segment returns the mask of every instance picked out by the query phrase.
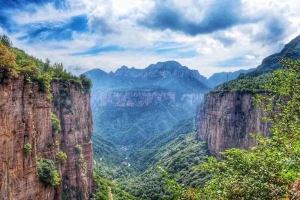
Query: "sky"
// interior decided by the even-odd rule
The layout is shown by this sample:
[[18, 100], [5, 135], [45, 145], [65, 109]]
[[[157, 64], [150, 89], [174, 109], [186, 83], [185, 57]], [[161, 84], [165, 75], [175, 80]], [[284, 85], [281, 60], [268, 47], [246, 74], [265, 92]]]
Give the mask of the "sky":
[[161, 61], [175, 60], [192, 69], [196, 69], [203, 75], [207, 77], [217, 72], [246, 69], [258, 66], [266, 56], [280, 51], [286, 43], [300, 34], [300, 4], [297, 0], [158, 0], [0, 0], [0, 34], [7, 34], [11, 39], [14, 46], [23, 49], [29, 54], [44, 60], [48, 57], [52, 62], [63, 63], [66, 69], [77, 75], [95, 68], [99, 68], [107, 72], [113, 71], [124, 65], [137, 68], [144, 68], [151, 64]]

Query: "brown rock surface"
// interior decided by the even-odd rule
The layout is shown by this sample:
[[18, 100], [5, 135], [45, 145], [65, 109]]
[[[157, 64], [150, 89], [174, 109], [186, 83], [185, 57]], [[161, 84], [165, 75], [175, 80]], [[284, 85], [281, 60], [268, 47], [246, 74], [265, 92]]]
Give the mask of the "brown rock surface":
[[250, 136], [250, 133], [260, 133], [264, 136], [269, 136], [269, 126], [266, 122], [262, 121], [263, 114], [262, 110], [253, 106], [253, 93], [249, 92], [215, 92], [207, 94], [202, 105], [198, 108], [197, 115], [198, 120], [197, 131], [197, 138], [206, 141], [210, 152], [214, 155], [220, 157], [219, 153], [229, 148], [241, 148], [248, 149], [258, 143]]
[[[62, 195], [67, 199], [89, 199], [92, 190], [93, 182], [92, 171], [93, 159], [93, 155], [91, 139], [92, 127], [92, 118], [90, 104], [90, 94], [83, 91], [77, 86], [71, 84], [54, 82], [52, 83], [53, 103], [47, 100], [47, 94], [39, 91], [38, 85], [28, 83], [22, 75], [17, 79], [7, 79], [4, 75], [0, 75], [0, 185], [0, 200], [45, 200], [62, 199]], [[60, 173], [62, 180], [60, 185], [56, 187], [46, 187], [38, 180], [37, 169], [37, 158], [40, 157], [55, 160], [55, 155], [59, 150], [63, 151], [67, 154], [68, 158], [66, 163], [62, 165], [56, 164]], [[59, 118], [61, 122], [62, 131], [56, 135], [52, 134], [51, 112], [55, 113]], [[25, 155], [23, 148], [26, 143], [31, 144], [33, 149], [31, 155]], [[76, 144], [82, 147], [82, 153], [77, 153], [75, 148]]]

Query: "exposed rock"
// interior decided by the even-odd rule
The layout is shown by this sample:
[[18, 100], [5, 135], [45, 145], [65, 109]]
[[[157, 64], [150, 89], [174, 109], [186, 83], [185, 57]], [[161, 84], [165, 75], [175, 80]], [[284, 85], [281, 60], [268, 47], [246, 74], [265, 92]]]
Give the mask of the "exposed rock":
[[[38, 85], [28, 83], [22, 75], [17, 79], [6, 79], [1, 75], [0, 88], [0, 199], [6, 200], [10, 199], [19, 200], [30, 200], [43, 199], [47, 200], [62, 199], [62, 194], [67, 199], [89, 199], [92, 189], [93, 183], [92, 170], [93, 154], [91, 141], [92, 125], [92, 118], [90, 104], [90, 94], [85, 93], [78, 87], [74, 85], [69, 85], [56, 82], [52, 83], [52, 89], [54, 94], [53, 103], [49, 102], [47, 93], [39, 92]], [[60, 150], [67, 154], [68, 158], [65, 164], [56, 164], [62, 179], [61, 184], [56, 187], [46, 187], [39, 181], [37, 171], [37, 158], [44, 158], [55, 160], [55, 155]], [[57, 115], [61, 122], [62, 131], [56, 135], [52, 134], [51, 111]], [[79, 144], [82, 148], [83, 161], [79, 163], [79, 156], [74, 147]], [[28, 142], [32, 147], [32, 152], [28, 155], [25, 154], [23, 148]], [[68, 96], [64, 96], [67, 92]]]
[[248, 149], [252, 146], [256, 145], [258, 143], [250, 135], [250, 133], [261, 133], [264, 137], [269, 135], [269, 126], [266, 122], [262, 121], [263, 114], [262, 110], [253, 106], [253, 93], [247, 92], [214, 92], [206, 95], [202, 106], [199, 107], [197, 113], [198, 113], [197, 138], [202, 140], [207, 141], [208, 148], [211, 154], [220, 157], [219, 153], [229, 148], [241, 148]]
[[128, 107], [138, 107], [151, 106], [155, 106], [162, 103], [166, 105], [175, 105], [175, 93], [173, 92], [160, 92], [154, 91], [152, 92], [137, 91], [133, 92], [98, 92], [94, 93], [95, 95], [95, 100], [94, 104], [97, 106], [107, 106]]

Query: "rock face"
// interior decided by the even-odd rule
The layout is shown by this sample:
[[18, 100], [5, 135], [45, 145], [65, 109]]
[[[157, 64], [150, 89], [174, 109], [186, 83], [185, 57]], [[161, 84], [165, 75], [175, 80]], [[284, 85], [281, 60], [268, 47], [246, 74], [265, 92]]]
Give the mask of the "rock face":
[[96, 107], [114, 106], [115, 107], [141, 107], [156, 106], [162, 104], [167, 106], [184, 105], [188, 105], [193, 106], [197, 105], [203, 101], [204, 95], [196, 93], [188, 94], [182, 94], [179, 98], [175, 92], [166, 92], [154, 91], [148, 92], [144, 91], [124, 92], [109, 92], [95, 91], [94, 94], [93, 105]]
[[175, 93], [173, 92], [155, 92], [157, 91], [150, 92], [136, 91], [134, 92], [97, 92], [95, 93], [97, 97], [94, 105], [99, 106], [107, 106], [128, 107], [138, 107], [151, 106], [155, 106], [159, 104], [171, 105], [175, 105]]
[[264, 136], [269, 136], [269, 126], [267, 123], [262, 121], [263, 111], [253, 106], [253, 93], [245, 92], [213, 92], [215, 93], [210, 93], [205, 96], [204, 103], [198, 108], [197, 115], [197, 138], [206, 141], [210, 152], [214, 155], [220, 157], [219, 153], [229, 148], [240, 148], [249, 149], [249, 147], [256, 145], [256, 141], [250, 136], [250, 133], [260, 133]]
[[[39, 85], [28, 83], [22, 75], [17, 79], [7, 79], [1, 74], [0, 87], [0, 196], [0, 200], [32, 200], [41, 199], [45, 200], [64, 199], [88, 199], [91, 194], [93, 185], [92, 167], [93, 163], [93, 154], [91, 141], [92, 127], [92, 119], [90, 103], [90, 94], [83, 92], [78, 86], [54, 82], [52, 84], [53, 102], [50, 101], [48, 94], [39, 91]], [[60, 185], [53, 187], [49, 186], [45, 187], [39, 180], [37, 172], [37, 162], [38, 158], [44, 158], [54, 160], [60, 174], [61, 180]], [[54, 134], [52, 130], [51, 112], [56, 114], [60, 120], [61, 126], [61, 132]], [[64, 164], [58, 163], [55, 157], [58, 151], [66, 152], [68, 158]], [[24, 151], [24, 145], [29, 143], [32, 147], [32, 152], [27, 155]], [[75, 147], [81, 147], [83, 153], [78, 153]]]

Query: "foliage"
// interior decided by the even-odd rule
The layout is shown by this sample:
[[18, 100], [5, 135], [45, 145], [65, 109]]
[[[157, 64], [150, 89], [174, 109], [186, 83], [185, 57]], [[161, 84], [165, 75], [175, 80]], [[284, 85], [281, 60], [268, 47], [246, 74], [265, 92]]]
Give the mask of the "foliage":
[[67, 154], [65, 152], [61, 151], [57, 152], [59, 153], [56, 153], [55, 157], [58, 162], [62, 164], [64, 164], [66, 162], [67, 158]]
[[80, 78], [82, 86], [84, 89], [88, 90], [89, 93], [91, 86], [92, 88], [92, 82], [89, 78], [85, 77], [87, 76], [83, 74], [79, 76], [81, 77]]
[[96, 183], [97, 189], [96, 188], [96, 193], [92, 198], [92, 200], [109, 200], [109, 189], [111, 189], [111, 192], [115, 200], [134, 200], [135, 198], [126, 192], [120, 189], [114, 184], [106, 179], [100, 176], [95, 172], [92, 174], [94, 175], [94, 179]]
[[59, 118], [53, 113], [51, 113], [51, 118], [52, 128], [52, 132], [54, 135], [60, 132], [61, 130], [61, 124]]
[[[206, 173], [192, 169], [204, 161], [205, 156], [207, 155], [206, 148], [203, 142], [196, 141], [194, 137], [195, 133], [192, 132], [188, 134], [182, 134], [171, 140], [162, 146], [158, 147], [158, 153], [151, 155], [159, 160], [155, 164], [151, 163], [146, 171], [139, 175], [132, 174], [126, 178], [121, 178], [117, 179], [117, 182], [120, 187], [139, 199], [173, 199], [176, 195], [177, 190], [172, 190], [173, 186], [169, 187], [167, 183], [163, 180], [172, 180], [185, 190], [190, 191], [195, 190], [193, 189], [189, 190], [185, 188], [190, 188], [201, 187], [206, 183], [209, 178]], [[165, 171], [169, 175], [165, 177]]]
[[230, 81], [224, 83], [216, 87], [212, 92], [229, 91], [238, 91], [253, 92], [257, 92], [262, 90], [264, 89], [259, 86], [263, 84], [269, 79], [270, 74], [264, 74], [259, 76], [253, 77], [249, 75], [240, 75], [237, 79]]
[[40, 158], [39, 158], [37, 163], [38, 175], [39, 179], [46, 187], [49, 186], [56, 186], [60, 184], [60, 177], [59, 173], [56, 168], [53, 161], [48, 159]]
[[77, 144], [75, 147], [75, 149], [78, 154], [82, 154], [82, 146]]
[[24, 150], [25, 155], [30, 155], [32, 151], [32, 145], [28, 143], [27, 142], [24, 146], [23, 150]]
[[80, 78], [73, 75], [65, 70], [62, 63], [54, 63], [52, 66], [49, 58], [44, 62], [34, 57], [29, 55], [24, 51], [14, 47], [12, 47], [12, 44], [9, 38], [5, 35], [0, 35], [0, 68], [4, 68], [10, 72], [11, 77], [17, 77], [18, 74], [24, 74], [28, 80], [34, 82], [38, 83], [40, 87], [40, 91], [50, 93], [50, 83], [55, 80], [61, 82], [74, 84], [82, 88], [84, 92], [89, 92], [92, 85], [90, 80], [84, 76], [80, 77]]
[[7, 70], [15, 77], [17, 76], [16, 71], [17, 70], [16, 57], [13, 53], [11, 53], [7, 47], [0, 43], [0, 68], [3, 68]]
[[263, 138], [256, 134], [255, 137], [259, 142], [258, 146], [252, 148], [251, 152], [245, 150], [235, 149], [228, 150], [223, 154], [224, 160], [218, 161], [214, 158], [208, 158], [208, 161], [200, 166], [201, 170], [213, 175], [212, 179], [205, 187], [200, 190], [200, 199], [284, 199], [298, 199], [297, 189], [292, 189], [297, 180], [300, 178], [300, 117], [300, 61], [282, 60], [283, 68], [271, 74], [269, 79], [261, 88], [269, 93], [265, 95], [257, 95], [255, 99], [257, 104], [262, 106], [267, 115], [264, 119], [273, 124], [271, 130], [272, 134], [272, 138]]
[[3, 34], [4, 35], [0, 35], [0, 43], [8, 47], [11, 47], [12, 45], [12, 43], [9, 37], [8, 36]]

